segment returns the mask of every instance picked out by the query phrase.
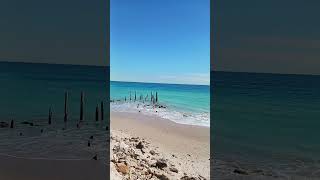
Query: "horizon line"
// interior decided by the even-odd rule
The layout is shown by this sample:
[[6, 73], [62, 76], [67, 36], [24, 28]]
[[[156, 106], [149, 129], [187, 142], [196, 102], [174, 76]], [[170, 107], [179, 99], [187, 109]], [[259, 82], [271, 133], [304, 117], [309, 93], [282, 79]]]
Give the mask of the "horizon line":
[[17, 63], [32, 64], [42, 64], [57, 65], [67, 65], [82, 66], [86, 66], [101, 67], [110, 67], [110, 65], [103, 65], [87, 64], [80, 64], [64, 63], [60, 63], [44, 62], [32, 62], [18, 61], [14, 61], [0, 60], [0, 64], [1, 62], [6, 63]]
[[232, 71], [216, 70], [210, 70], [210, 72], [218, 72], [233, 73], [245, 73], [260, 74], [264, 74], [279, 75], [297, 75], [312, 76], [320, 76], [320, 74], [314, 74], [298, 73], [288, 73], [272, 72], [264, 72], [248, 71]]
[[185, 83], [173, 83], [167, 82], [169, 83], [155, 82], [151, 82], [135, 81], [131, 81], [115, 80], [110, 80], [110, 82], [118, 82], [133, 83], [144, 83], [149, 84], [147, 83], [152, 84], [161, 84], [176, 85], [187, 85], [202, 86], [210, 86], [210, 84], [195, 84], [187, 83], [189, 84]]

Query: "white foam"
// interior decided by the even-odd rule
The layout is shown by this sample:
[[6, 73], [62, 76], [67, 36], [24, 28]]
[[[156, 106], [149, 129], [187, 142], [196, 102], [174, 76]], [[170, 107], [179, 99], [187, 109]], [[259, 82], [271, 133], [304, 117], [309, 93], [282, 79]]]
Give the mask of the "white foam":
[[140, 102], [113, 102], [110, 104], [110, 108], [112, 112], [126, 112], [135, 113], [139, 112], [148, 115], [156, 116], [176, 122], [176, 123], [201, 126], [210, 127], [210, 113], [206, 112], [187, 112], [179, 111], [169, 107], [165, 108], [154, 108], [150, 105], [148, 104], [144, 104]]

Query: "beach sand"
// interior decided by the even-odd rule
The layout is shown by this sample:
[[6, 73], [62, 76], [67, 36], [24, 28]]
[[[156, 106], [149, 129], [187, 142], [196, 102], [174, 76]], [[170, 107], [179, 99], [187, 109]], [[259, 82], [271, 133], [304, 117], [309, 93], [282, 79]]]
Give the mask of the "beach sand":
[[193, 177], [197, 179], [210, 179], [210, 129], [205, 127], [179, 124], [159, 117], [149, 116], [138, 113], [129, 113], [111, 112], [111, 143], [110, 147], [111, 171], [111, 179], [134, 179], [138, 177], [141, 179], [185, 179]]
[[66, 180], [74, 180], [72, 179], [81, 180], [92, 180], [90, 179], [99, 180], [104, 180], [108, 179], [107, 166], [99, 161], [91, 160], [54, 160], [32, 159], [28, 159], [20, 158], [5, 156], [0, 156], [0, 179], [3, 180]]

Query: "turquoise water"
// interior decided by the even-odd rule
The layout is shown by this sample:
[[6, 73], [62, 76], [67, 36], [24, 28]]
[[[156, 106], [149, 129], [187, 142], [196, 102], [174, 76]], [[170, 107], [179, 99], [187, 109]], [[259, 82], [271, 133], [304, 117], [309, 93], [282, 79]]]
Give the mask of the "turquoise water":
[[[243, 168], [252, 169], [259, 169], [269, 171], [276, 175], [283, 178], [303, 176], [308, 177], [320, 177], [320, 145], [319, 141], [320, 133], [319, 129], [320, 125], [319, 116], [320, 118], [320, 76], [296, 75], [259, 74], [255, 73], [240, 73], [212, 72], [211, 83], [213, 84], [212, 109], [212, 132], [213, 156], [218, 160], [226, 162], [232, 162], [230, 166], [236, 164]], [[229, 174], [233, 173], [226, 171], [224, 175]], [[217, 168], [218, 173], [222, 170]]]
[[[118, 111], [132, 111], [137, 112], [136, 108], [137, 104], [150, 103], [151, 91], [154, 95], [156, 91], [158, 94], [159, 103], [167, 107], [168, 108], [163, 109], [151, 110], [153, 109], [140, 108], [140, 112], [141, 111], [145, 113], [159, 116], [179, 123], [197, 125], [206, 126], [210, 126], [209, 114], [210, 108], [210, 90], [209, 86], [201, 85], [189, 85], [171, 84], [149, 83], [123, 82], [118, 82], [112, 81], [110, 85], [110, 95], [111, 99], [116, 100], [120, 100], [122, 101], [111, 104], [111, 110]], [[135, 91], [139, 100], [140, 95], [143, 95], [144, 99], [148, 96], [146, 103], [142, 101], [138, 102], [129, 101], [130, 100], [130, 91], [133, 99], [134, 97]], [[125, 96], [128, 101], [125, 102]]]
[[[5, 122], [10, 122], [12, 118], [16, 125], [15, 129], [0, 128], [0, 153], [26, 157], [63, 158], [90, 158], [97, 152], [101, 157], [106, 155], [106, 138], [107, 134], [105, 128], [108, 123], [109, 115], [109, 85], [107, 82], [109, 78], [109, 68], [103, 67], [68, 65], [41, 64], [21, 63], [14, 63], [0, 62], [0, 121]], [[84, 125], [79, 130], [75, 124], [79, 122], [80, 102], [80, 93], [83, 91], [85, 95], [84, 116]], [[65, 126], [63, 121], [64, 103], [64, 94], [66, 90], [69, 94], [69, 99], [68, 106], [69, 118], [66, 126], [66, 130], [62, 130]], [[104, 103], [104, 121], [95, 122], [95, 111], [96, 105], [102, 102]], [[96, 146], [89, 148], [86, 146], [88, 139], [92, 135], [96, 136], [95, 142]], [[50, 106], [53, 112], [52, 125], [48, 126], [48, 110]], [[32, 122], [38, 125], [32, 127], [20, 123], [24, 121]], [[22, 136], [18, 135], [22, 132]]]

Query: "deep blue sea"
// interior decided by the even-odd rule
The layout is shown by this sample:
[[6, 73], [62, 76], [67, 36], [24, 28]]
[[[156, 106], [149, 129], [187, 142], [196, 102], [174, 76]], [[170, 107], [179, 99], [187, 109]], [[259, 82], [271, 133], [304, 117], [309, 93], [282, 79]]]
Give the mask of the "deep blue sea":
[[[105, 67], [70, 65], [38, 64], [28, 63], [16, 63], [0, 62], [0, 121], [9, 123], [13, 119], [15, 123], [15, 129], [4, 128], [0, 128], [0, 153], [23, 157], [62, 158], [85, 158], [90, 158], [95, 154], [102, 156], [106, 154], [106, 131], [105, 127], [108, 123], [109, 115], [109, 68]], [[75, 126], [79, 122], [80, 102], [80, 93], [83, 91], [85, 95], [84, 102], [84, 125], [79, 129]], [[69, 97], [68, 106], [69, 118], [64, 131], [63, 113], [64, 111], [64, 92], [68, 91]], [[104, 121], [95, 122], [95, 107], [104, 102]], [[52, 125], [48, 126], [48, 110], [50, 106], [53, 112]], [[94, 140], [91, 147], [87, 147], [88, 138], [94, 134]], [[24, 121], [32, 122], [35, 126], [31, 126], [20, 123]]]
[[[203, 126], [210, 127], [210, 86], [206, 85], [195, 85], [173, 84], [148, 83], [128, 82], [123, 82], [111, 81], [110, 88], [110, 98], [116, 102], [111, 103], [111, 111], [134, 112], [140, 112], [145, 114], [158, 116], [173, 121], [177, 123]], [[167, 108], [159, 108], [155, 109], [150, 106], [147, 106], [150, 102], [151, 93], [155, 94], [158, 93], [158, 103], [166, 107]], [[135, 93], [137, 97], [136, 102], [134, 99]], [[130, 92], [132, 98], [130, 102]], [[143, 97], [140, 101], [140, 96]]]
[[212, 149], [214, 158], [220, 162], [214, 169], [216, 175], [222, 177], [233, 173], [225, 168], [222, 169], [218, 166], [240, 167], [248, 170], [259, 169], [269, 172], [281, 178], [298, 177], [320, 177], [320, 129], [320, 76], [304, 75], [290, 75], [246, 73], [211, 72], [211, 85], [213, 92], [211, 110], [212, 115], [211, 134]]

